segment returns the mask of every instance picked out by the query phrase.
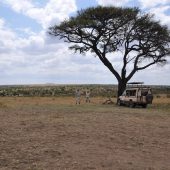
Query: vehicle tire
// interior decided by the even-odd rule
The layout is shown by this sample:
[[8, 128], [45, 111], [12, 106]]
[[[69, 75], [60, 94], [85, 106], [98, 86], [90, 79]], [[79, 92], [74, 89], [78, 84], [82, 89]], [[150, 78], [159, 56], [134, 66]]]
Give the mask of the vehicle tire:
[[147, 108], [147, 104], [143, 104], [142, 106], [143, 108]]
[[117, 105], [119, 106], [122, 106], [122, 103], [120, 99], [117, 101]]
[[135, 103], [134, 102], [130, 100], [129, 102], [129, 106], [130, 108], [134, 108], [135, 107]]

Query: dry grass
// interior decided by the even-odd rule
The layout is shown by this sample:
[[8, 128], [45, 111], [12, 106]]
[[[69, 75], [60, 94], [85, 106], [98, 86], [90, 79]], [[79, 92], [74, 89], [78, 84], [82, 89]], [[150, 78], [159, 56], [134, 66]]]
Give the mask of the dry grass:
[[119, 107], [115, 105], [101, 105], [105, 98], [93, 98], [91, 104], [86, 104], [83, 99], [81, 105], [75, 105], [75, 99], [70, 97], [58, 97], [54, 98], [50, 97], [1, 97], [0, 102], [0, 170], [8, 170], [12, 169], [19, 170], [88, 170], [92, 169], [101, 170], [145, 170], [170, 170], [170, 111], [170, 98], [156, 98], [153, 104], [146, 109], [138, 108], [133, 109], [126, 107]]
[[[3, 104], [10, 106], [15, 106], [25, 104], [42, 104], [40, 105], [47, 104], [57, 104], [59, 105], [75, 104], [75, 98], [73, 97], [0, 97], [0, 105]], [[162, 97], [160, 98], [154, 98], [153, 105], [164, 104], [170, 104], [170, 98]], [[91, 104], [101, 104], [108, 98], [100, 97], [94, 97], [96, 98], [92, 98], [92, 100]], [[85, 102], [85, 98], [82, 97], [81, 100], [81, 104], [86, 104]], [[116, 98], [112, 98], [113, 102], [116, 103]]]

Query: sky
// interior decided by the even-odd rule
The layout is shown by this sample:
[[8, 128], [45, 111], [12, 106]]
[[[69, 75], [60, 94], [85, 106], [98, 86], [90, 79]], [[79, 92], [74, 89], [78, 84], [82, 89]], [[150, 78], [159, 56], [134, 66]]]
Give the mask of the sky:
[[[77, 10], [99, 5], [106, 6], [139, 7], [144, 12], [148, 12], [154, 14], [155, 20], [160, 20], [161, 24], [166, 25], [170, 28], [170, 0], [0, 0], [0, 81], [0, 85], [25, 84], [43, 84], [47, 83], [66, 84], [117, 84], [117, 81], [113, 74], [99, 61], [99, 59], [89, 52], [85, 55], [76, 54], [72, 51], [68, 50], [68, 44], [58, 40], [56, 37], [49, 36], [47, 32], [49, 27], [60, 23], [64, 20], [69, 18], [70, 16], [75, 15]], [[164, 66], [153, 66], [141, 71], [137, 72], [131, 81], [143, 81], [147, 84], [154, 85], [170, 85], [170, 57], [167, 57], [168, 63]], [[121, 61], [117, 56], [112, 61], [114, 66], [118, 69], [120, 69]]]

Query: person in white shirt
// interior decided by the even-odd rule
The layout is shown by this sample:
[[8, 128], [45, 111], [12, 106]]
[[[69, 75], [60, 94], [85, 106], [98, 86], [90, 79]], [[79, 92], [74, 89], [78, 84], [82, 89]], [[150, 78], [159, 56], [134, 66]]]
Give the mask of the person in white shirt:
[[81, 92], [78, 88], [75, 93], [76, 103], [76, 104], [80, 104]]
[[90, 90], [87, 89], [85, 94], [86, 96], [86, 103], [90, 103]]

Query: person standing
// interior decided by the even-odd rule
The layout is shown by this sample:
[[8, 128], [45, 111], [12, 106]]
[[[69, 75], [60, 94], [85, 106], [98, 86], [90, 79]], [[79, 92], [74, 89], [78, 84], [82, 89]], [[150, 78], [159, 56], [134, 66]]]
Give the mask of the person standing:
[[80, 104], [80, 102], [81, 92], [78, 88], [75, 93], [76, 100], [76, 104]]
[[90, 103], [90, 91], [91, 90], [87, 89], [85, 94], [86, 96], [86, 103]]

